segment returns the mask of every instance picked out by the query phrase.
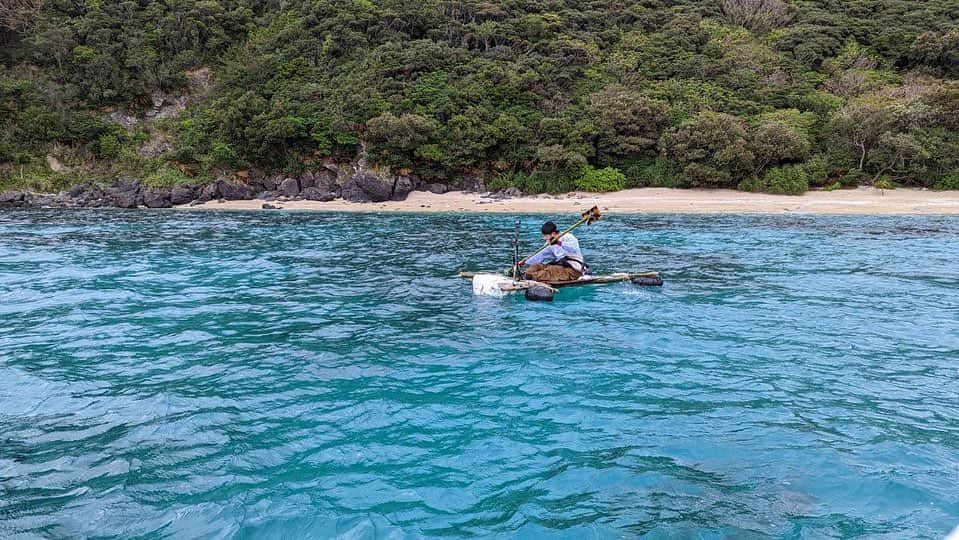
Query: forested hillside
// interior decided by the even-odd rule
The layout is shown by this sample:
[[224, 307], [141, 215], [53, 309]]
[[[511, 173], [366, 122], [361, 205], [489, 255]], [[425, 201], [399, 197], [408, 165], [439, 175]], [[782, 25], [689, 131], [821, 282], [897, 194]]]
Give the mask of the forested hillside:
[[91, 177], [131, 174], [157, 185], [230, 176], [241, 170], [299, 173], [329, 159], [352, 160], [364, 149], [370, 162], [441, 183], [465, 174], [482, 174], [491, 188], [515, 186], [527, 191], [607, 190], [636, 186], [723, 187], [789, 193], [815, 186], [835, 187], [874, 183], [959, 188], [959, 13], [956, 0], [851, 0], [797, 1], [765, 0], [648, 1], [576, 0], [439, 1], [435, 0], [0, 0], [0, 183], [52, 190]]

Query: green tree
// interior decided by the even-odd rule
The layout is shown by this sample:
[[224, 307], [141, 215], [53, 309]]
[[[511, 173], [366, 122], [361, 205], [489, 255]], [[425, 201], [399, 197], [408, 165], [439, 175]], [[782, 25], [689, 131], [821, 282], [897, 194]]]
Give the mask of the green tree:
[[390, 113], [385, 113], [379, 116], [372, 118], [367, 122], [364, 137], [370, 158], [378, 162], [404, 167], [412, 167], [419, 148], [431, 142], [437, 125], [433, 120], [414, 114], [405, 114], [398, 117]]
[[587, 109], [598, 131], [595, 140], [596, 155], [601, 159], [635, 155], [655, 155], [657, 142], [669, 118], [669, 109], [668, 104], [629, 90], [621, 86], [615, 85], [590, 95]]
[[750, 150], [746, 122], [734, 116], [720, 113], [704, 112], [665, 133], [661, 141], [662, 154], [679, 165], [679, 173], [689, 185], [696, 187], [733, 187], [752, 171], [754, 155]]

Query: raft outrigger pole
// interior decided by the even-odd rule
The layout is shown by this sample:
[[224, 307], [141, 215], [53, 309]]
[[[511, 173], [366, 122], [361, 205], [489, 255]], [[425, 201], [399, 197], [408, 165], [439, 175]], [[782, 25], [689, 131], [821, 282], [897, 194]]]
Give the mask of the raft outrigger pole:
[[521, 222], [516, 219], [514, 226], [514, 236], [512, 246], [513, 255], [512, 278], [514, 281], [519, 279], [519, 238]]

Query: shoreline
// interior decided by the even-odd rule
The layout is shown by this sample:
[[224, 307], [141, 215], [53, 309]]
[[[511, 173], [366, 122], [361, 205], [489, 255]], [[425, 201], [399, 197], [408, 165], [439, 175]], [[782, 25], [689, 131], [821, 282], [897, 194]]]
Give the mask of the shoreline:
[[176, 210], [225, 210], [230, 211], [263, 210], [263, 204], [271, 204], [282, 210], [330, 212], [389, 213], [444, 213], [455, 212], [478, 213], [578, 213], [592, 206], [599, 206], [602, 211], [617, 214], [800, 214], [835, 215], [959, 215], [959, 191], [938, 192], [927, 190], [903, 188], [882, 191], [871, 187], [860, 187], [852, 190], [812, 191], [796, 196], [760, 194], [721, 189], [692, 189], [642, 188], [602, 194], [580, 192], [556, 196], [544, 195], [499, 199], [477, 193], [451, 192], [440, 195], [427, 192], [412, 192], [406, 200], [375, 203], [355, 203], [339, 200], [327, 202], [307, 201], [274, 201], [252, 200], [212, 201], [194, 206], [186, 205], [175, 206]]

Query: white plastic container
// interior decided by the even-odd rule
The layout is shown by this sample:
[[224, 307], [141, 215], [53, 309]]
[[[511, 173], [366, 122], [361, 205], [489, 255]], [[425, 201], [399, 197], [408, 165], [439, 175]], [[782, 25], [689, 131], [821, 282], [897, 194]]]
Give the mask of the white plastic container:
[[511, 279], [502, 275], [494, 274], [476, 274], [473, 278], [472, 282], [474, 295], [480, 296], [503, 297], [508, 293], [502, 290], [501, 286], [504, 285], [508, 286], [514, 283]]

